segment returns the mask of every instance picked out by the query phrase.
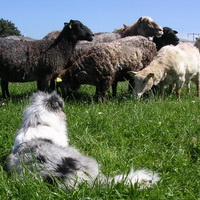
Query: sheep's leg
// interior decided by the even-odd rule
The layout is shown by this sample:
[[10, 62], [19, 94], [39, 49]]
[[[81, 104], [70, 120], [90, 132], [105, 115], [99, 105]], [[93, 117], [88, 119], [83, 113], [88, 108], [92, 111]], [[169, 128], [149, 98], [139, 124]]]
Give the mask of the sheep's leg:
[[160, 93], [160, 87], [158, 85], [154, 86], [156, 85], [152, 86], [151, 90], [154, 96], [158, 96]]
[[54, 79], [50, 81], [50, 86], [48, 90], [50, 91], [48, 92], [50, 92], [54, 91], [56, 87]]
[[117, 82], [115, 80], [112, 85], [112, 96], [115, 97], [116, 97], [117, 91]]
[[160, 88], [158, 88], [159, 90], [159, 95], [162, 97], [164, 97], [164, 92], [165, 94], [164, 88], [164, 84], [162, 83], [160, 83], [158, 87]]
[[100, 89], [99, 85], [96, 85], [96, 92], [94, 98], [95, 101], [98, 102], [100, 94]]
[[181, 94], [181, 88], [178, 88], [176, 91], [176, 93], [178, 100], [181, 100], [180, 96]]
[[111, 80], [110, 79], [106, 79], [108, 80], [103, 81], [101, 85], [100, 90], [102, 98], [102, 102], [105, 103], [106, 101], [106, 97], [107, 99], [109, 89], [111, 85]]
[[129, 81], [128, 88], [128, 92], [129, 94], [133, 93], [134, 88], [135, 84], [134, 83], [134, 79], [131, 78]]
[[182, 89], [182, 87], [184, 83], [184, 79], [185, 81], [184, 77], [182, 81], [181, 79], [176, 82], [176, 93], [178, 100], [182, 99], [180, 97]]
[[197, 95], [200, 99], [200, 83], [198, 83], [197, 86]]
[[62, 99], [66, 99], [65, 100], [70, 98], [71, 96], [72, 98], [72, 93], [63, 83], [62, 81], [61, 83], [57, 83], [57, 91], [58, 93], [58, 88], [60, 88], [62, 97], [64, 98]]
[[1, 80], [1, 85], [2, 93], [2, 97], [5, 98], [10, 97], [8, 86], [9, 82], [4, 80]]
[[187, 93], [190, 94], [190, 87], [191, 79], [187, 79], [189, 80], [186, 80], [185, 84], [187, 89]]
[[101, 92], [102, 99], [102, 102], [105, 103], [106, 101], [106, 99], [108, 95], [108, 89], [107, 89]]
[[189, 95], [190, 93], [190, 82], [189, 81], [186, 85], [187, 87], [187, 91]]
[[42, 80], [38, 80], [37, 83], [37, 88], [38, 90], [48, 92], [48, 91], [50, 87], [51, 81], [52, 80], [48, 77], [44, 78]]
[[169, 93], [169, 95], [173, 93], [175, 89], [175, 84], [173, 83], [169, 85], [168, 95]]
[[100, 96], [101, 96], [103, 104], [104, 102], [105, 104], [108, 93], [110, 85], [111, 85], [110, 80], [104, 80], [106, 81], [101, 81], [100, 83], [96, 85], [96, 89], [95, 100], [98, 101]]
[[195, 78], [194, 76], [194, 79], [196, 83], [197, 92], [197, 96], [200, 97], [200, 76], [199, 72], [196, 76]]

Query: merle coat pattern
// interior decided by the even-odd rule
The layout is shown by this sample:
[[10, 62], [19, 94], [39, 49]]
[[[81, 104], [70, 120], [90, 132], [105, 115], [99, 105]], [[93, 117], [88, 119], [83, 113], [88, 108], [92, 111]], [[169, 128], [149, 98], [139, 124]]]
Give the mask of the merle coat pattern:
[[95, 159], [81, 154], [76, 148], [69, 146], [67, 132], [66, 115], [62, 110], [64, 103], [61, 97], [56, 94], [55, 92], [50, 94], [41, 92], [36, 92], [31, 98], [30, 105], [27, 106], [24, 112], [22, 123], [18, 131], [16, 132], [14, 144], [12, 152], [7, 159], [7, 169], [9, 173], [17, 172], [23, 179], [26, 175], [24, 168], [27, 169], [33, 176], [38, 172], [41, 177], [46, 181], [53, 184], [55, 178], [60, 180], [61, 187], [70, 189], [75, 188], [81, 183], [86, 183], [91, 187], [97, 181], [102, 184], [107, 184], [122, 182], [127, 185], [138, 183], [140, 184], [142, 188], [150, 187], [160, 179], [157, 173], [154, 173], [148, 170], [139, 170], [135, 171], [133, 170], [127, 175], [118, 175], [113, 178], [111, 177], [105, 177], [100, 170], [100, 166]]

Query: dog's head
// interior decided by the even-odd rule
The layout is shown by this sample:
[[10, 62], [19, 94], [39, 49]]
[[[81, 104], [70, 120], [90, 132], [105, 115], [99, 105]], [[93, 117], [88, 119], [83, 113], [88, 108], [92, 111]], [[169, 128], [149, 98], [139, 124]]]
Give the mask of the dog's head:
[[32, 105], [34, 104], [38, 106], [41, 106], [48, 111], [52, 112], [56, 112], [61, 111], [61, 110], [64, 106], [64, 103], [62, 98], [55, 92], [51, 93], [51, 94], [39, 91], [33, 94], [30, 100], [30, 102]]
[[64, 103], [62, 98], [55, 92], [51, 93], [51, 94], [39, 91], [33, 94], [30, 99], [30, 103], [26, 108], [24, 112], [23, 122], [22, 123], [21, 127], [27, 128], [32, 127], [36, 127], [37, 125], [41, 125], [56, 126], [57, 123], [61, 121], [66, 120], [66, 116], [64, 112], [62, 112], [62, 108], [64, 107]]

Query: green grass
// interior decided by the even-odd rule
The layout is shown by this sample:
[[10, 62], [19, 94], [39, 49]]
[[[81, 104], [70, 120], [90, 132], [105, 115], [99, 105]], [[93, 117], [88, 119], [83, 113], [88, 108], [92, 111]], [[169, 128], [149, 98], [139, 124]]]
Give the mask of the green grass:
[[94, 103], [92, 99], [95, 89], [89, 86], [83, 86], [74, 99], [67, 102], [64, 111], [67, 115], [70, 144], [76, 147], [86, 155], [94, 157], [102, 164], [102, 170], [105, 175], [113, 176], [122, 173], [127, 173], [132, 166], [136, 169], [147, 168], [159, 172], [162, 178], [160, 182], [151, 189], [140, 190], [135, 187], [127, 187], [121, 184], [106, 186], [95, 185], [92, 189], [83, 184], [78, 190], [72, 191], [64, 191], [55, 186], [51, 186], [44, 182], [38, 177], [33, 177], [30, 173], [22, 179], [16, 174], [8, 176], [4, 169], [5, 159], [10, 152], [13, 144], [14, 134], [20, 124], [24, 107], [28, 104], [29, 97], [35, 89], [35, 83], [30, 83], [26, 84], [11, 84], [10, 88], [12, 96], [11, 100], [0, 100], [0, 191], [0, 199], [5, 200], [9, 199], [30, 200], [35, 199], [40, 200], [49, 199], [98, 200], [102, 199], [109, 200], [124, 199], [137, 200], [169, 200], [196, 200], [200, 199], [200, 143], [199, 139], [200, 129], [200, 101], [195, 95], [194, 87], [190, 96], [184, 92], [181, 102], [177, 101], [176, 97], [172, 95], [164, 98], [152, 97], [139, 102], [126, 93], [127, 87], [126, 83], [120, 83], [118, 90], [118, 96], [114, 99], [109, 99], [106, 104], [98, 103]]

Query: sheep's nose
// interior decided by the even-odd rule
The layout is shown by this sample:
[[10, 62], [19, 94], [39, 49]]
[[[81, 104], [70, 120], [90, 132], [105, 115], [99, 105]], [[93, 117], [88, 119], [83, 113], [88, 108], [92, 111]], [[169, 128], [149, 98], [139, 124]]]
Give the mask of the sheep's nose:
[[136, 100], [137, 98], [139, 100], [141, 98], [142, 94], [143, 93], [135, 93]]

